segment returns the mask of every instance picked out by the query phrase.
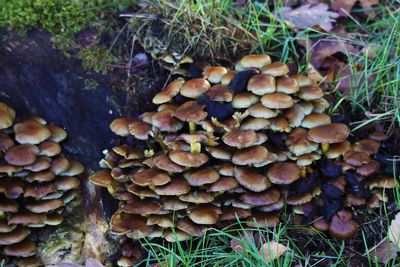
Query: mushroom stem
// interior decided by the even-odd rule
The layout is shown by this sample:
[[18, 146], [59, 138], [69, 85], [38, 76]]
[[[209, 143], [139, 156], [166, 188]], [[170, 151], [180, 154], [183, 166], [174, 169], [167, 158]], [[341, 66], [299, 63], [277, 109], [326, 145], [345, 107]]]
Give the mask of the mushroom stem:
[[306, 168], [306, 172], [309, 173], [313, 173], [313, 168], [311, 166], [307, 166]]
[[154, 150], [152, 149], [147, 149], [145, 150], [144, 151], [144, 156], [147, 158], [149, 158], [153, 156], [154, 154]]
[[153, 190], [154, 192], [155, 188], [155, 185], [149, 185], [149, 189]]
[[329, 147], [329, 143], [322, 143], [321, 145], [322, 151], [324, 154], [328, 151]]
[[110, 195], [114, 196], [116, 192], [114, 188], [112, 186], [108, 186], [107, 189], [110, 194]]
[[191, 153], [200, 153], [201, 151], [201, 144], [197, 142], [192, 142], [194, 143], [190, 143], [190, 147]]
[[189, 122], [189, 127], [190, 133], [194, 132], [196, 130], [196, 126], [195, 122]]
[[301, 167], [300, 168], [300, 176], [301, 178], [305, 178], [307, 173], [307, 170], [305, 166]]

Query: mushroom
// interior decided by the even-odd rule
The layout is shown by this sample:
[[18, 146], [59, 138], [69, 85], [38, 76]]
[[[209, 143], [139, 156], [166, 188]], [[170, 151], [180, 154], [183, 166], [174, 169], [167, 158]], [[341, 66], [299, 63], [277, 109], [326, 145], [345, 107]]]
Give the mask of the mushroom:
[[184, 79], [180, 78], [178, 78], [170, 83], [159, 93], [154, 96], [152, 101], [153, 101], [154, 104], [162, 104], [168, 102], [179, 93], [182, 87], [185, 82]]
[[300, 177], [300, 170], [298, 166], [294, 163], [292, 162], [278, 162], [274, 163], [268, 168], [267, 175], [272, 184], [290, 184], [299, 179]]
[[198, 205], [189, 212], [189, 217], [194, 223], [202, 225], [209, 225], [217, 223], [220, 215], [222, 213], [220, 209], [220, 208], [217, 207], [212, 205]]
[[329, 148], [329, 144], [338, 143], [345, 141], [350, 132], [349, 128], [346, 125], [338, 123], [333, 123], [331, 124], [323, 125], [315, 127], [309, 130], [307, 134], [307, 138], [312, 141], [316, 143], [322, 143], [322, 151], [325, 153]]
[[329, 231], [330, 235], [338, 239], [347, 239], [352, 237], [357, 234], [359, 226], [353, 219], [351, 213], [347, 211], [343, 210], [342, 210], [340, 211], [339, 211], [333, 216], [329, 225]]
[[0, 130], [8, 128], [12, 126], [15, 119], [15, 115], [16, 115], [14, 110], [6, 104], [2, 102], [0, 102]]

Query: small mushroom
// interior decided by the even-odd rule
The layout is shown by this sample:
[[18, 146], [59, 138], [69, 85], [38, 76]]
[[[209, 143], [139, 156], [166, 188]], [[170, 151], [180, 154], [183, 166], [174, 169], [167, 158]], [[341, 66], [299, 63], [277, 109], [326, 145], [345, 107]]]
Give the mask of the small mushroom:
[[342, 210], [340, 211], [339, 211], [333, 216], [329, 225], [329, 231], [330, 235], [338, 239], [348, 239], [356, 235], [358, 231], [359, 225], [353, 220], [352, 215], [351, 213], [347, 211]]

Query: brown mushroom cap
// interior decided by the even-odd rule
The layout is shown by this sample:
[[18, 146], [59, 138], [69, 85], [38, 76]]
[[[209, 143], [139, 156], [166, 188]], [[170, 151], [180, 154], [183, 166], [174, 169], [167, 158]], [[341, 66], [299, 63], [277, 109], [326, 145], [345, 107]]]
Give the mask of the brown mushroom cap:
[[1, 132], [0, 133], [0, 152], [2, 152], [4, 153], [9, 149], [15, 145], [15, 143], [13, 139], [9, 136], [8, 135]]
[[110, 232], [117, 235], [121, 235], [126, 234], [132, 232], [137, 236], [141, 236], [143, 237], [148, 235], [151, 231], [151, 227], [147, 226], [145, 218], [141, 216], [122, 212], [118, 210], [112, 217], [110, 223]]
[[395, 188], [395, 187], [397, 184], [396, 180], [391, 176], [382, 175], [373, 179], [368, 182], [369, 189], [371, 190], [375, 188], [379, 188], [390, 189]]
[[273, 93], [276, 91], [276, 86], [274, 77], [271, 76], [266, 74], [259, 74], [250, 78], [250, 79], [247, 85], [247, 90], [257, 95], [262, 96], [266, 94]]
[[272, 188], [268, 190], [263, 192], [257, 193], [251, 192], [247, 192], [241, 195], [240, 198], [244, 203], [249, 204], [254, 206], [258, 206], [269, 205], [275, 203], [279, 200], [280, 196], [280, 194], [279, 190], [275, 188]]
[[268, 74], [275, 77], [276, 76], [281, 76], [285, 75], [289, 73], [289, 67], [285, 64], [281, 62], [273, 62], [269, 64], [264, 66], [261, 70], [263, 74]]
[[296, 79], [300, 87], [312, 85], [314, 84], [314, 81], [309, 77], [302, 75], [293, 75], [292, 77]]
[[344, 155], [345, 153], [351, 149], [351, 144], [347, 140], [342, 142], [330, 145], [328, 150], [325, 154], [326, 157], [330, 159], [334, 159]]
[[277, 159], [277, 157], [274, 153], [270, 153], [264, 146], [255, 146], [253, 147], [252, 147], [236, 151], [233, 156], [232, 158], [232, 162], [236, 165], [244, 165], [259, 164], [263, 162], [267, 164], [273, 162]]
[[292, 107], [294, 103], [292, 97], [286, 94], [275, 92], [277, 93], [273, 93], [265, 95], [261, 98], [261, 102], [265, 107], [275, 109], [283, 109]]
[[323, 218], [319, 218], [319, 219], [314, 222], [313, 221], [312, 227], [319, 231], [324, 232], [325, 232], [329, 230], [329, 225]]
[[231, 191], [237, 188], [238, 187], [238, 183], [234, 177], [226, 176], [224, 177], [222, 177], [217, 181], [210, 186], [207, 191], [210, 192], [220, 192]]
[[178, 118], [179, 120], [187, 122], [198, 122], [205, 119], [207, 116], [207, 112], [204, 111], [204, 106], [199, 105], [196, 101], [188, 101], [183, 104], [175, 111], [174, 116]]
[[334, 237], [338, 239], [347, 239], [353, 237], [358, 231], [359, 225], [352, 219], [352, 215], [350, 212], [342, 210], [343, 211], [339, 211], [333, 216], [329, 225], [329, 233]]
[[284, 198], [281, 193], [281, 196], [277, 202], [267, 205], [265, 205], [257, 207], [260, 211], [266, 212], [270, 212], [282, 209], [285, 205], [285, 198]]
[[141, 198], [146, 197], [148, 197], [159, 198], [159, 197], [155, 192], [150, 189], [146, 187], [144, 187], [138, 186], [132, 183], [132, 184], [127, 187], [127, 191]]
[[266, 107], [260, 102], [259, 102], [250, 106], [247, 110], [248, 111], [250, 116], [257, 118], [266, 118], [266, 119], [275, 117], [278, 113], [274, 110], [270, 109]]
[[50, 140], [58, 143], [61, 142], [67, 138], [67, 132], [62, 128], [58, 126], [52, 124], [48, 124], [47, 127], [51, 134], [48, 140]]
[[203, 191], [193, 191], [186, 194], [179, 196], [179, 198], [181, 201], [198, 204], [209, 203], [213, 202], [215, 198], [213, 194]]
[[165, 172], [160, 170], [152, 169], [144, 169], [144, 170], [136, 172], [135, 174], [131, 176], [131, 179], [134, 184], [141, 186], [159, 186], [164, 185], [170, 182], [171, 180], [170, 176]]
[[192, 236], [201, 236], [205, 230], [205, 228], [204, 226], [193, 223], [188, 217], [184, 217], [184, 218], [178, 220], [176, 226], [178, 229], [182, 231], [187, 233]]
[[54, 182], [54, 184], [57, 190], [62, 191], [66, 191], [79, 187], [80, 183], [80, 181], [78, 178], [71, 176], [61, 176], [63, 177], [58, 177]]
[[220, 83], [222, 78], [228, 71], [225, 67], [221, 66], [209, 66], [211, 67], [206, 67], [203, 72], [203, 77], [212, 83]]
[[189, 203], [184, 202], [178, 199], [179, 198], [168, 197], [166, 198], [162, 198], [161, 201], [164, 210], [167, 210], [174, 211], [187, 209], [189, 207]]
[[310, 153], [318, 149], [318, 144], [315, 143], [311, 141], [307, 138], [307, 130], [306, 130], [302, 128], [296, 128], [290, 132], [285, 142], [290, 152], [297, 156], [308, 153]]
[[378, 172], [380, 165], [377, 161], [373, 160], [372, 161], [359, 167], [356, 169], [356, 173], [357, 173], [363, 176], [369, 176], [377, 172]]
[[167, 242], [179, 242], [187, 240], [188, 240], [192, 237], [189, 234], [183, 231], [179, 230], [171, 231], [173, 230], [166, 230], [164, 233], [164, 237]]
[[13, 124], [15, 117], [15, 111], [10, 107], [4, 103], [2, 102], [0, 102], [0, 130], [3, 129], [5, 129], [13, 125]]
[[62, 200], [58, 199], [52, 199], [50, 200], [41, 200], [33, 203], [27, 204], [25, 206], [26, 209], [32, 212], [37, 213], [45, 213], [54, 210], [63, 206], [64, 206], [64, 202]]
[[38, 147], [30, 144], [24, 144], [20, 145], [17, 145], [10, 148], [6, 153], [4, 157], [5, 161], [10, 164], [12, 165], [19, 166], [25, 166], [34, 163], [40, 151]]
[[322, 98], [324, 94], [322, 90], [319, 87], [311, 85], [309, 86], [304, 86], [300, 87], [300, 89], [297, 95], [298, 95], [298, 97], [304, 100], [309, 101], [318, 99]]
[[69, 160], [63, 157], [57, 157], [59, 158], [52, 159], [51, 164], [50, 170], [56, 175], [58, 175], [64, 172], [69, 168], [70, 164]]
[[17, 243], [23, 240], [28, 236], [30, 232], [28, 228], [24, 227], [19, 227], [8, 233], [1, 233], [0, 236], [0, 245], [8, 245]]
[[160, 131], [171, 132], [175, 132], [180, 130], [183, 126], [182, 122], [175, 118], [173, 111], [168, 110], [164, 110], [156, 113], [151, 118], [153, 126], [158, 128]]
[[312, 193], [303, 193], [305, 194], [295, 195], [291, 195], [287, 197], [287, 204], [292, 205], [302, 205], [308, 203], [312, 200], [313, 197]]
[[271, 130], [279, 132], [289, 132], [291, 131], [291, 127], [289, 125], [289, 121], [284, 116], [280, 115], [277, 115], [279, 116], [270, 119], [270, 123], [271, 123], [269, 127]]
[[159, 195], [164, 196], [162, 195], [169, 196], [177, 196], [181, 195], [186, 194], [190, 191], [190, 187], [186, 180], [182, 178], [173, 178], [171, 182], [163, 186], [159, 186], [155, 188], [155, 192]]
[[211, 87], [210, 83], [205, 79], [203, 78], [197, 78], [189, 80], [185, 82], [180, 90], [180, 94], [183, 96], [190, 98], [196, 98], [202, 95], [208, 91]]
[[271, 123], [270, 121], [264, 118], [256, 118], [248, 117], [250, 118], [246, 118], [241, 124], [240, 129], [247, 130], [252, 130], [256, 131], [268, 129], [268, 127]]
[[363, 139], [365, 140], [361, 140], [354, 143], [353, 150], [359, 152], [364, 152], [370, 155], [378, 153], [378, 151], [380, 147], [380, 143], [377, 141], [369, 139]]
[[245, 56], [241, 58], [235, 66], [235, 69], [239, 71], [248, 68], [261, 68], [271, 63], [271, 59], [269, 55], [263, 54], [251, 54]]
[[346, 207], [350, 207], [361, 206], [366, 204], [366, 199], [357, 195], [354, 193], [349, 193], [345, 195], [344, 206]]
[[388, 139], [388, 136], [383, 132], [379, 131], [375, 131], [371, 133], [368, 136], [370, 139], [380, 142], [384, 141]]
[[40, 151], [39, 155], [41, 156], [45, 156], [52, 157], [60, 153], [62, 149], [61, 150], [61, 146], [58, 143], [53, 141], [47, 140], [38, 145]]
[[224, 85], [229, 85], [234, 78], [234, 76], [235, 76], [237, 72], [233, 70], [229, 70], [221, 79], [221, 84]]
[[146, 140], [148, 139], [150, 134], [151, 134], [152, 126], [151, 124], [141, 121], [136, 121], [129, 124], [128, 128], [131, 135], [132, 135], [137, 139], [142, 140]]
[[16, 224], [11, 224], [11, 222], [8, 222], [4, 219], [0, 219], [0, 233], [8, 233], [14, 230], [17, 226]]
[[331, 124], [331, 120], [330, 116], [326, 114], [316, 113], [312, 113], [310, 114], [305, 116], [301, 124], [301, 127], [309, 129], [323, 125]]
[[130, 214], [135, 214], [145, 216], [147, 216], [151, 214], [154, 214], [160, 211], [162, 207], [162, 205], [158, 202], [154, 200], [149, 200], [145, 199], [147, 200], [137, 200], [133, 202], [127, 204], [123, 206], [123, 212]]
[[17, 202], [16, 201], [4, 198], [0, 198], [0, 211], [3, 212], [9, 212], [14, 213], [18, 211], [18, 207], [19, 207]]
[[20, 242], [4, 247], [3, 252], [5, 255], [19, 257], [26, 257], [34, 255], [36, 249], [36, 245], [33, 241], [26, 239]]
[[154, 104], [162, 104], [168, 102], [179, 93], [182, 87], [185, 82], [183, 78], [178, 78], [170, 83], [160, 92], [154, 96], [152, 100]]
[[21, 258], [16, 261], [19, 267], [38, 267], [43, 266], [43, 263], [41, 259], [40, 258], [32, 257], [27, 257], [25, 258]]
[[189, 167], [199, 167], [206, 163], [208, 161], [208, 157], [206, 154], [202, 153], [192, 153], [184, 151], [173, 151], [169, 153], [169, 158], [175, 163], [182, 166]]
[[115, 182], [111, 175], [111, 171], [107, 169], [103, 169], [96, 172], [89, 176], [89, 180], [94, 184], [99, 186], [106, 187], [113, 185]]
[[269, 167], [267, 172], [267, 176], [271, 182], [271, 183], [276, 184], [290, 184], [299, 179], [300, 177], [300, 170], [298, 166], [294, 163], [292, 162], [277, 162], [275, 163], [274, 163]]
[[299, 127], [301, 124], [305, 116], [306, 111], [304, 107], [301, 104], [295, 103], [292, 107], [286, 110], [285, 109], [284, 115], [288, 122], [290, 127]]
[[230, 150], [223, 146], [207, 146], [206, 149], [209, 154], [213, 157], [217, 159], [226, 160], [230, 160], [232, 157], [232, 153]]
[[361, 166], [370, 162], [371, 160], [370, 155], [364, 152], [358, 152], [353, 150], [349, 150], [344, 154], [343, 158], [345, 162], [354, 166]]
[[18, 142], [22, 144], [38, 144], [42, 142], [51, 136], [51, 133], [49, 129], [45, 126], [34, 121], [23, 121], [25, 122], [18, 123], [14, 125], [15, 139]]
[[250, 168], [240, 167], [235, 167], [234, 170], [234, 174], [233, 176], [235, 177], [239, 184], [252, 191], [256, 192], [260, 192], [265, 190], [271, 186], [271, 184], [267, 177]]
[[349, 128], [345, 125], [340, 123], [331, 123], [333, 124], [324, 125], [313, 128], [308, 131], [307, 138], [312, 141], [318, 143], [337, 143], [345, 141], [350, 132]]
[[233, 92], [226, 86], [221, 84], [217, 84], [217, 85], [212, 86], [208, 92], [205, 94], [208, 96], [210, 100], [220, 102], [231, 102], [233, 98]]
[[9, 221], [10, 224], [20, 224], [24, 225], [35, 224], [41, 224], [45, 222], [46, 218], [46, 214], [35, 213], [21, 212], [20, 213], [14, 214], [10, 216]]
[[137, 121], [137, 119], [126, 117], [123, 117], [115, 119], [111, 122], [110, 127], [111, 131], [117, 135], [122, 136], [124, 137], [129, 135], [129, 126], [132, 122]]
[[279, 222], [279, 218], [276, 214], [272, 213], [268, 213], [256, 211], [254, 211], [252, 216], [247, 219], [246, 224], [250, 227], [275, 227]]
[[184, 169], [183, 167], [179, 165], [174, 163], [166, 154], [160, 154], [153, 158], [154, 164], [158, 169], [169, 172], [174, 173], [180, 173], [184, 171]]
[[258, 96], [252, 93], [248, 92], [240, 92], [242, 93], [235, 94], [233, 98], [231, 103], [234, 108], [239, 109], [247, 108], [254, 104], [258, 102], [259, 98]]
[[235, 129], [223, 135], [222, 139], [224, 143], [232, 147], [240, 148], [244, 148], [252, 146], [255, 142], [257, 137], [256, 132], [252, 130], [247, 130]]
[[67, 170], [61, 173], [60, 174], [60, 175], [65, 176], [76, 176], [82, 174], [84, 171], [84, 166], [80, 163], [79, 162], [74, 160], [70, 160], [69, 162], [69, 166]]
[[207, 167], [203, 168], [189, 171], [184, 173], [185, 178], [191, 186], [201, 186], [206, 184], [210, 184], [216, 182], [220, 177], [219, 173], [213, 168], [211, 167]]
[[52, 160], [48, 157], [38, 157], [34, 163], [30, 165], [24, 167], [25, 170], [29, 170], [35, 172], [37, 172], [45, 170], [51, 167], [51, 164]]
[[56, 187], [52, 184], [54, 183], [50, 183], [42, 182], [44, 183], [40, 183], [30, 184], [26, 186], [24, 194], [24, 197], [33, 197], [37, 199], [43, 198], [45, 196], [51, 193], [53, 193], [57, 191]]
[[220, 208], [216, 207], [217, 206], [210, 205], [204, 204], [206, 205], [198, 205], [191, 210], [188, 216], [194, 223], [204, 225], [209, 225], [217, 223], [221, 212]]
[[277, 91], [278, 92], [288, 94], [293, 94], [298, 92], [299, 91], [299, 87], [296, 79], [288, 77], [281, 77], [277, 79], [277, 85], [276, 83]]

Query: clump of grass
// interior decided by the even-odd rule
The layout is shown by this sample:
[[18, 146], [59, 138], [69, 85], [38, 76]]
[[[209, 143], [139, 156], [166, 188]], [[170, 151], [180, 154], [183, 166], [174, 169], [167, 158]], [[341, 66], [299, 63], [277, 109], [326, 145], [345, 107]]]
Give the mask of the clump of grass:
[[[214, 1], [208, 0], [200, 0], [194, 1], [184, 0], [175, 2], [159, 1], [148, 2], [148, 6], [142, 10], [132, 15], [128, 15], [130, 19], [130, 28], [134, 36], [133, 40], [138, 40], [145, 49], [157, 56], [163, 53], [170, 54], [176, 53], [180, 55], [187, 54], [204, 59], [218, 59], [234, 61], [236, 57], [252, 51], [267, 52], [284, 59], [289, 56], [289, 50], [293, 48], [293, 39], [284, 22], [277, 19], [277, 13], [269, 9], [266, 3], [262, 4], [257, 2], [245, 4], [239, 8], [235, 7], [233, 0]], [[287, 40], [282, 43], [283, 39]]]

